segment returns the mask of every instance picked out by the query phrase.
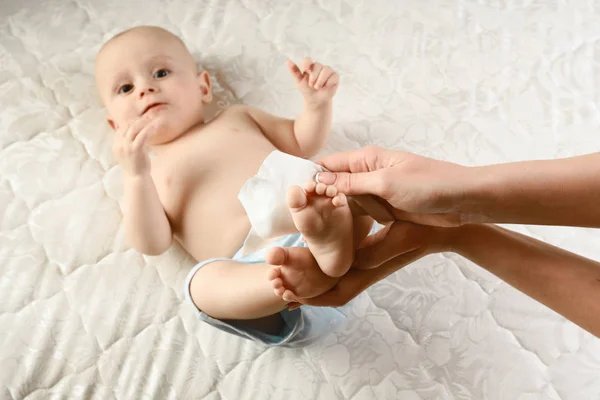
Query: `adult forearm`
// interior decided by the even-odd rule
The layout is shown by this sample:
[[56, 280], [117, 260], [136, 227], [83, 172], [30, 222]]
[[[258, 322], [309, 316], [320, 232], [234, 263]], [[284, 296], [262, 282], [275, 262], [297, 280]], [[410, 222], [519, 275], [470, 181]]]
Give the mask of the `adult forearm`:
[[125, 177], [125, 213], [124, 221], [126, 234], [132, 246], [137, 250], [145, 254], [154, 255], [160, 254], [167, 250], [171, 245], [172, 241], [172, 233], [169, 222], [159, 199], [158, 194], [151, 176], [142, 176], [133, 178]]
[[492, 225], [465, 225], [457, 229], [451, 240], [452, 250], [479, 265], [512, 286], [540, 302], [595, 335], [600, 337], [600, 263], [585, 258], [526, 236]]
[[469, 168], [467, 187], [459, 204], [458, 211], [466, 216], [467, 222], [483, 222], [600, 227], [600, 187], [600, 152], [583, 156], [554, 160], [530, 161]]
[[314, 105], [305, 102], [303, 112], [298, 116], [294, 122], [294, 134], [300, 148], [304, 154], [311, 156], [317, 153], [325, 144], [330, 134], [332, 122], [332, 102], [331, 101], [320, 105]]

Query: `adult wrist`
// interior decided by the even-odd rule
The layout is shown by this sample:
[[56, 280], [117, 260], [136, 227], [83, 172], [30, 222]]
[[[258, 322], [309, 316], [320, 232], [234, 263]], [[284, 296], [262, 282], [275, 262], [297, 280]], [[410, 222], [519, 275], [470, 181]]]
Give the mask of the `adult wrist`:
[[461, 188], [455, 191], [455, 197], [451, 200], [453, 201], [452, 210], [460, 215], [462, 225], [480, 223], [487, 223], [494, 222], [489, 213], [489, 205], [495, 203], [498, 195], [495, 190], [497, 186], [498, 175], [494, 173], [493, 167], [462, 167], [463, 169], [457, 181]]

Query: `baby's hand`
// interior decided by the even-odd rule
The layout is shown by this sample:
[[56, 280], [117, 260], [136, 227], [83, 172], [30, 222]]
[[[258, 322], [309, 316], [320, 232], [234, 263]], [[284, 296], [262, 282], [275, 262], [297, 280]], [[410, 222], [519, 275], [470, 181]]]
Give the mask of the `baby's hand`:
[[150, 161], [146, 145], [148, 138], [157, 126], [157, 119], [153, 119], [150, 113], [139, 118], [128, 125], [117, 129], [113, 143], [113, 151], [124, 173], [130, 177], [143, 175], [150, 173]]
[[292, 60], [287, 60], [287, 65], [299, 90], [302, 94], [306, 102], [312, 105], [321, 105], [331, 101], [337, 90], [339, 82], [339, 76], [332, 68], [323, 65], [317, 62], [313, 62], [310, 58], [303, 58], [300, 69]]

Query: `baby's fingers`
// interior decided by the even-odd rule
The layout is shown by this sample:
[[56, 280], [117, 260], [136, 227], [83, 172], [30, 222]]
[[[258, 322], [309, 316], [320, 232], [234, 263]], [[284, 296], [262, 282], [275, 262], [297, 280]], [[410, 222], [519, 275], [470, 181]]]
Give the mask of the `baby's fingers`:
[[124, 135], [124, 138], [127, 143], [132, 143], [144, 127], [152, 121], [152, 117], [151, 113], [148, 113], [131, 122]]
[[289, 60], [287, 60], [286, 64], [296, 84], [300, 84], [301, 80], [302, 82], [303, 74], [299, 68], [293, 61]]
[[311, 68], [313, 64], [313, 60], [310, 58], [306, 57], [302, 60], [301, 65], [301, 72], [304, 73], [310, 72]]
[[316, 88], [315, 84], [319, 75], [322, 71], [323, 69], [323, 65], [319, 63], [314, 63], [311, 67], [310, 69], [309, 82], [308, 82], [310, 87]]
[[321, 75], [317, 83], [316, 89], [327, 88], [336, 87], [339, 83], [339, 75], [332, 70], [331, 69], [331, 74], [327, 75], [327, 77], [322, 79], [321, 80]]
[[334, 87], [338, 85], [340, 80], [339, 75], [336, 73], [334, 73], [328, 80], [325, 85], [325, 87]]
[[334, 76], [332, 75], [336, 75], [332, 68], [328, 67], [324, 67], [318, 76], [314, 86], [316, 88], [314, 89], [319, 89], [325, 86], [325, 84]]
[[132, 151], [137, 151], [146, 145], [148, 139], [152, 134], [156, 128], [157, 124], [153, 121], [145, 126], [135, 137], [131, 145]]

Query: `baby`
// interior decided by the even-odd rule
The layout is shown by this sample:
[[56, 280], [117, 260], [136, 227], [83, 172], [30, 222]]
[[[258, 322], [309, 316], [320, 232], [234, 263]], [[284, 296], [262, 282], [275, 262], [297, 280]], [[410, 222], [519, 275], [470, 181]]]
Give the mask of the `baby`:
[[[124, 223], [127, 237], [135, 249], [145, 254], [156, 255], [168, 250], [174, 238], [197, 260], [203, 261], [192, 269], [186, 281], [186, 296], [196, 306], [202, 319], [223, 330], [264, 343], [291, 346], [298, 345], [319, 328], [340, 318], [336, 310], [305, 307], [292, 311], [287, 310], [282, 282], [299, 297], [312, 297], [328, 291], [351, 266], [355, 249], [372, 228], [373, 220], [365, 216], [353, 217], [347, 198], [330, 187], [311, 181], [299, 186], [291, 186], [287, 193], [289, 229], [258, 251], [244, 255], [239, 250], [248, 238], [251, 226], [246, 210], [238, 197], [244, 184], [256, 174], [269, 157], [280, 156], [305, 162], [322, 148], [330, 132], [332, 116], [332, 99], [337, 89], [339, 76], [330, 68], [304, 58], [300, 68], [289, 60], [287, 66], [304, 100], [304, 110], [296, 120], [283, 119], [249, 106], [231, 106], [209, 121], [205, 121], [205, 106], [212, 101], [211, 81], [206, 71], [198, 72], [195, 61], [181, 40], [163, 28], [142, 26], [120, 33], [103, 45], [97, 56], [95, 67], [96, 83], [100, 97], [107, 110], [107, 122], [115, 132], [113, 151], [123, 171], [124, 189]], [[303, 269], [289, 268], [286, 275], [276, 276], [266, 259], [278, 259], [278, 246], [307, 246], [315, 260]]]

